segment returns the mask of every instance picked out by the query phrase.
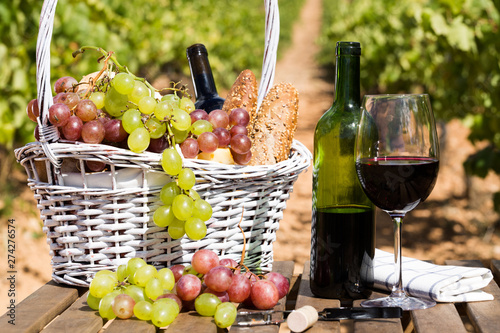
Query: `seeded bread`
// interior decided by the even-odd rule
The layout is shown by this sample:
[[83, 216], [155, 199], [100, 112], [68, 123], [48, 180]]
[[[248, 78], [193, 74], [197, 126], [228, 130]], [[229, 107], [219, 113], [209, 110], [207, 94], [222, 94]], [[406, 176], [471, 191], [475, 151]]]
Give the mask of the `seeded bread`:
[[274, 164], [282, 161], [288, 159], [293, 139], [297, 125], [299, 99], [297, 90], [294, 86], [288, 83], [280, 83], [271, 88], [264, 99], [259, 109], [252, 127], [249, 132], [249, 136], [252, 141], [252, 158], [248, 165], [265, 165]]
[[251, 70], [247, 69], [240, 73], [238, 77], [232, 86], [227, 96], [224, 104], [222, 109], [229, 114], [233, 109], [238, 108], [242, 108], [246, 109], [250, 116], [250, 123], [255, 112], [258, 96], [257, 80], [254, 74]]

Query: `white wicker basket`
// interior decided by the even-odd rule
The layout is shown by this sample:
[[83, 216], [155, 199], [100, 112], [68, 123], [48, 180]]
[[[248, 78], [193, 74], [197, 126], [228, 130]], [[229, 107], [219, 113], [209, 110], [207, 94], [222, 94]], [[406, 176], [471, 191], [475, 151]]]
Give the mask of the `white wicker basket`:
[[[240, 260], [243, 247], [243, 236], [238, 226], [239, 222], [247, 241], [245, 263], [248, 267], [268, 271], [272, 268], [273, 246], [280, 221], [294, 183], [300, 173], [310, 165], [311, 154], [300, 142], [294, 141], [291, 154], [288, 160], [270, 166], [238, 166], [185, 158], [184, 165], [195, 172], [197, 180], [195, 190], [213, 206], [213, 216], [207, 223], [207, 236], [199, 241], [192, 241], [186, 237], [176, 240], [170, 238], [165, 228], [157, 227], [152, 221], [152, 214], [161, 203], [158, 194], [164, 184], [169, 181], [159, 162], [160, 154], [146, 152], [137, 155], [129, 150], [106, 145], [65, 142], [59, 138], [57, 130], [48, 123], [48, 109], [52, 103], [50, 76], [50, 41], [57, 0], [46, 0], [42, 10], [37, 48], [37, 84], [38, 88], [40, 141], [30, 143], [16, 151], [16, 159], [25, 167], [28, 177], [28, 184], [33, 191], [37, 201], [52, 256], [53, 278], [56, 282], [87, 287], [96, 272], [103, 269], [113, 269], [134, 257], [141, 257], [158, 267], [165, 267], [179, 263], [187, 264], [196, 250], [204, 248], [213, 250], [223, 257]], [[259, 92], [259, 104], [273, 83], [277, 47], [279, 36], [279, 14], [276, 0], [265, 0], [266, 14], [266, 40], [262, 76]], [[97, 173], [85, 172], [86, 160], [103, 161], [111, 167], [109, 171]]]

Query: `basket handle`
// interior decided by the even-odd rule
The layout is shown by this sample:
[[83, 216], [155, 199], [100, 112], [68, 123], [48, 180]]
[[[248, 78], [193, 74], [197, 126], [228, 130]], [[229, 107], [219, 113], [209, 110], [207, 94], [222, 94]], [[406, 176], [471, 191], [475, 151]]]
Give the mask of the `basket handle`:
[[[50, 143], [57, 142], [60, 138], [58, 129], [51, 125], [48, 120], [48, 109], [53, 104], [53, 100], [50, 79], [50, 46], [51, 42], [54, 18], [57, 4], [57, 0], [45, 0], [41, 12], [36, 51], [36, 74], [38, 103], [40, 114], [38, 121], [40, 141], [46, 156], [55, 167], [60, 167], [60, 162], [53, 152]], [[273, 84], [274, 78], [280, 30], [280, 24], [278, 4], [278, 0], [264, 0], [266, 17], [265, 18], [265, 43], [261, 79], [258, 94], [257, 108], [259, 108], [265, 96]]]

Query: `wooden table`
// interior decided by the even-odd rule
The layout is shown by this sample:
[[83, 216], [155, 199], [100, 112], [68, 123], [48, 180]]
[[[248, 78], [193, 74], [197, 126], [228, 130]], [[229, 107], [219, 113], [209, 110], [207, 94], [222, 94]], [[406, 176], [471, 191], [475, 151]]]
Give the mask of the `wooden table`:
[[[9, 318], [4, 314], [0, 319], [0, 332], [68, 332], [72, 333], [89, 332], [121, 333], [128, 332], [141, 333], [152, 332], [220, 333], [228, 330], [217, 328], [212, 318], [200, 316], [193, 312], [184, 312], [167, 328], [157, 329], [151, 323], [132, 319], [126, 320], [117, 319], [109, 321], [104, 320], [86, 305], [87, 288], [77, 288], [57, 284], [50, 281], [16, 306], [16, 326], [8, 325]], [[427, 333], [462, 332], [500, 332], [500, 260], [492, 260], [490, 266], [496, 278], [484, 290], [494, 295], [494, 301], [463, 303], [441, 303], [430, 309], [405, 312], [402, 319], [347, 320], [330, 322], [318, 321], [307, 333], [326, 332], [351, 332], [387, 333], [398, 332], [423, 332]], [[337, 300], [314, 298], [309, 288], [309, 266], [306, 262], [303, 274], [293, 276], [293, 262], [275, 262], [274, 269], [291, 278], [291, 290], [286, 300], [282, 300], [275, 308], [279, 310], [299, 308], [305, 305], [311, 305], [320, 310], [329, 307], [338, 307], [341, 303]], [[290, 332], [284, 322], [281, 326], [275, 325], [246, 328], [233, 326], [228, 332]], [[480, 261], [450, 261], [446, 264], [470, 266], [484, 266]], [[373, 297], [378, 297], [381, 293], [374, 293]], [[357, 300], [354, 305], [360, 305]]]

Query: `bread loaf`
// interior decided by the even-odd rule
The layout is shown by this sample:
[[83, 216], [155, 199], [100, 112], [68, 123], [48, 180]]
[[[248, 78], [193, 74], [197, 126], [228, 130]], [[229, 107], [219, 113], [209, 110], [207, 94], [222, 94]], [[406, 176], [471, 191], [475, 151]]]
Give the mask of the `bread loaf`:
[[274, 164], [285, 160], [289, 157], [290, 151], [297, 125], [299, 99], [297, 90], [294, 86], [288, 83], [280, 83], [271, 88], [264, 99], [252, 127], [249, 132], [249, 136], [252, 141], [252, 158], [248, 165], [265, 165]]
[[225, 102], [223, 106], [223, 110], [229, 114], [233, 109], [238, 108], [245, 108], [250, 116], [250, 122], [252, 119], [252, 114], [254, 114], [257, 102], [258, 94], [257, 82], [256, 78], [254, 74], [251, 70], [247, 69], [240, 73], [236, 80], [232, 86], [226, 98]]

